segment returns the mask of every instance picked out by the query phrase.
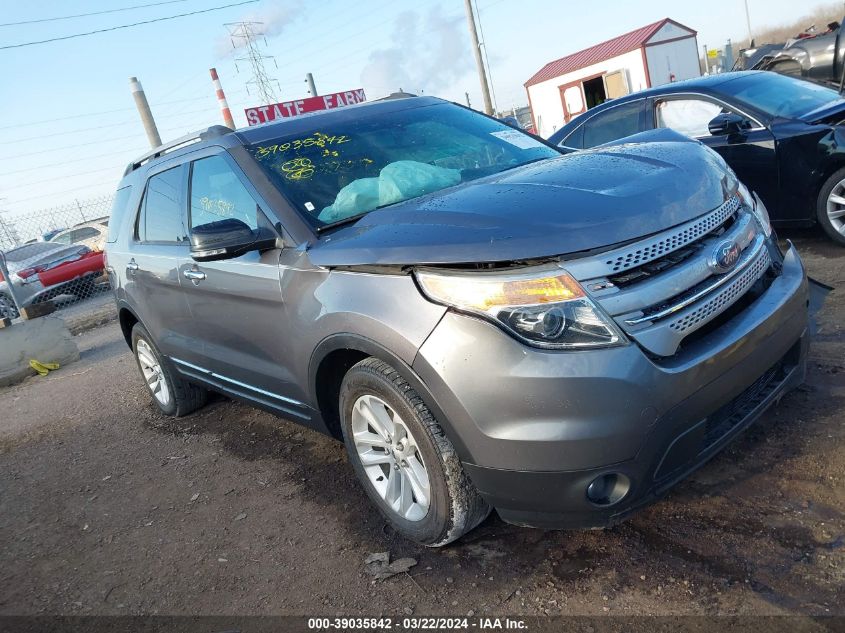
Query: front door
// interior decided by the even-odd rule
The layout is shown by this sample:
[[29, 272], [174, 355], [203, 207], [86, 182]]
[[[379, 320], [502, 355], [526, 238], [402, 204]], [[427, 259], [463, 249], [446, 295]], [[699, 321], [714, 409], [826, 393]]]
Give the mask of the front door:
[[681, 97], [656, 99], [654, 109], [654, 127], [667, 127], [699, 140], [719, 153], [733, 170], [742, 183], [758, 194], [772, 216], [779, 215], [780, 200], [776, 142], [772, 133], [764, 126], [740, 112], [735, 113], [748, 119], [748, 128], [740, 135], [711, 135], [708, 128], [709, 122], [720, 113], [734, 111], [724, 104], [702, 97], [685, 96]]
[[[295, 416], [308, 417], [301, 402], [294, 397], [296, 390], [290, 371], [290, 360], [283, 355], [283, 338], [292, 335], [286, 326], [286, 307], [282, 297], [278, 248], [262, 252], [253, 251], [232, 259], [198, 263], [189, 258], [182, 264], [180, 272], [195, 326], [194, 335], [201, 343], [203, 359], [199, 367], [213, 374], [213, 379], [229, 390], [257, 400]], [[190, 229], [227, 218], [240, 219], [253, 229], [263, 226], [273, 229], [258, 201], [258, 197], [233, 160], [224, 152], [194, 161], [191, 165], [189, 193], [190, 199], [188, 219]]]

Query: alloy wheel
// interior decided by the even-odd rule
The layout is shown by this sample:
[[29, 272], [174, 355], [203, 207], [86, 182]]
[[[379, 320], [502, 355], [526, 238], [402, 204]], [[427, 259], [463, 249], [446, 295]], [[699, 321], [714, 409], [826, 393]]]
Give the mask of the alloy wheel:
[[835, 185], [828, 196], [826, 208], [828, 218], [833, 228], [841, 234], [845, 236], [845, 178]]
[[137, 356], [144, 378], [151, 392], [158, 402], [163, 406], [167, 406], [170, 400], [170, 392], [162, 369], [159, 361], [155, 353], [147, 342], [142, 339], [139, 339], [136, 346]]
[[359, 459], [370, 482], [378, 494], [397, 515], [409, 521], [420, 521], [427, 515], [431, 499], [429, 474], [416, 441], [408, 426], [393, 408], [380, 398], [373, 395], [364, 395], [357, 399], [352, 410], [351, 423], [353, 435], [352, 439]]

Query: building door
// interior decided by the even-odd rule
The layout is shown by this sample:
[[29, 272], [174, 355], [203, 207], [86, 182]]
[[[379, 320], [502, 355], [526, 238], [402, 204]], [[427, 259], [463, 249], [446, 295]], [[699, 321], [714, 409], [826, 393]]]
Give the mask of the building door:
[[627, 80], [627, 77], [624, 70], [618, 70], [604, 75], [604, 86], [607, 99], [612, 99], [627, 95], [630, 91]]
[[607, 98], [603, 76], [599, 76], [590, 79], [583, 82], [583, 92], [585, 99], [586, 108], [590, 109], [605, 102]]
[[572, 83], [564, 85], [559, 87], [564, 113], [564, 118], [567, 123], [576, 116], [586, 111], [585, 101], [582, 86], [582, 82], [577, 81]]

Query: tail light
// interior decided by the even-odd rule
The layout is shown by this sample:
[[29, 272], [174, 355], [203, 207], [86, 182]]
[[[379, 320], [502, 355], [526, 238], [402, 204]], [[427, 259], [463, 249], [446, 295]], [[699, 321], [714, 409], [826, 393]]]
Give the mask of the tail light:
[[16, 275], [25, 281], [43, 271], [46, 270], [46, 266], [37, 266], [33, 267], [27, 268], [16, 272]]

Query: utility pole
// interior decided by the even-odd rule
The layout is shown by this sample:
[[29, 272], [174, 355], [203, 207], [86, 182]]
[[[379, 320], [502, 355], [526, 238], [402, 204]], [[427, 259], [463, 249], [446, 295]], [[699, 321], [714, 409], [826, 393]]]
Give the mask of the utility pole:
[[744, 0], [745, 11], [748, 34], [749, 42], [749, 47], [753, 46], [753, 40], [751, 27], [749, 7], [748, 6], [748, 0]]
[[[262, 22], [239, 22], [224, 24], [229, 31], [232, 42], [234, 48], [243, 47], [247, 56], [235, 59], [237, 70], [237, 62], [248, 62], [252, 70], [252, 78], [246, 82], [248, 94], [250, 84], [254, 85], [265, 106], [278, 102], [272, 84], [275, 83], [280, 88], [276, 79], [268, 75], [264, 65], [265, 60], [272, 60], [276, 68], [279, 68], [274, 57], [262, 54], [258, 49], [257, 40], [260, 36], [263, 40]], [[266, 38], [264, 42], [266, 47]]]
[[216, 92], [216, 96], [219, 104], [225, 125], [234, 131], [236, 127], [220, 81], [217, 73], [216, 68], [210, 68], [210, 74]]
[[480, 48], [472, 6], [472, 0], [465, 0], [465, 5], [469, 30], [477, 67], [484, 103], [484, 112], [492, 117], [493, 109], [487, 77]]
[[308, 83], [308, 88], [309, 92], [312, 97], [317, 96], [317, 92], [315, 84], [312, 73], [307, 73], [305, 81]]
[[136, 77], [130, 77], [129, 81], [133, 97], [144, 127], [148, 140], [153, 148], [159, 147], [162, 143], [150, 108], [141, 84]]
[[468, 92], [465, 92], [467, 107], [471, 107], [470, 97]]

